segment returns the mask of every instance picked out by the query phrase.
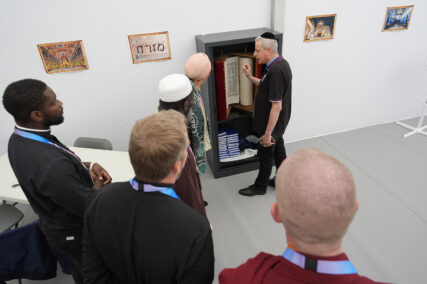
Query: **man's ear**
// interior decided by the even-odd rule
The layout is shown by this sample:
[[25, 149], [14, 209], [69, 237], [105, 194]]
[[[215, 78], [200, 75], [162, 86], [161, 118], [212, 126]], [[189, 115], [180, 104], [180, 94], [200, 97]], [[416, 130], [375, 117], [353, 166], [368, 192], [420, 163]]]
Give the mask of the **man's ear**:
[[37, 122], [40, 122], [44, 120], [44, 116], [43, 112], [36, 110], [35, 110], [30, 113], [30, 120]]
[[181, 169], [181, 162], [180, 160], [178, 161], [174, 162], [172, 167], [173, 171], [174, 174], [178, 175]]
[[280, 216], [278, 207], [277, 202], [273, 202], [270, 207], [270, 212], [275, 222], [280, 223], [282, 223], [281, 217]]

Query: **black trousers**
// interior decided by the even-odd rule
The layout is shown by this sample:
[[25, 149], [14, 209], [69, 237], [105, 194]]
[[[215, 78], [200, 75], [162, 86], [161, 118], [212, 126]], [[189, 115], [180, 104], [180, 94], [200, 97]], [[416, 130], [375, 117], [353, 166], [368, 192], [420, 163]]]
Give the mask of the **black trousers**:
[[281, 138], [277, 138], [275, 144], [269, 147], [264, 147], [258, 144], [258, 154], [257, 154], [259, 161], [260, 165], [258, 175], [255, 181], [255, 185], [259, 187], [267, 187], [270, 177], [273, 165], [273, 161], [277, 170], [283, 161], [287, 157], [285, 148], [284, 143], [283, 137], [279, 137]]
[[[76, 284], [83, 284], [82, 267], [82, 232], [76, 232], [64, 235], [65, 234], [58, 234], [52, 233], [47, 225], [40, 224], [40, 229], [44, 234], [49, 244], [57, 250], [68, 258], [70, 266], [71, 273], [74, 280]], [[66, 240], [67, 235], [70, 239]]]

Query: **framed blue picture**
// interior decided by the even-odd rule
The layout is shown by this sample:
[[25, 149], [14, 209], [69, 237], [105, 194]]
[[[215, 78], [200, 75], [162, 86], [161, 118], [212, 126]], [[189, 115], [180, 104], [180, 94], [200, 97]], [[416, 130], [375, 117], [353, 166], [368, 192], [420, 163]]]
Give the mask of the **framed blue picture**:
[[393, 31], [404, 30], [408, 29], [412, 14], [414, 6], [415, 5], [410, 5], [410, 6], [388, 7], [387, 10], [383, 28], [382, 32], [387, 31]]

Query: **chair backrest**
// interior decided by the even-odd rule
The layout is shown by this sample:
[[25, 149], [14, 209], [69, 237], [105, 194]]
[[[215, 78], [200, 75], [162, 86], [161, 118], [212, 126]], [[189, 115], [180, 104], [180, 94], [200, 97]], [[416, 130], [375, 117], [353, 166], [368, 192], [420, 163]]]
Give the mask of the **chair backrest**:
[[56, 277], [57, 267], [57, 261], [45, 237], [39, 229], [39, 221], [34, 222], [20, 227], [16, 229], [0, 233], [0, 246], [1, 250], [0, 257], [0, 283], [14, 279], [22, 279], [43, 280]]
[[13, 206], [9, 204], [1, 204], [0, 207], [0, 233], [8, 230], [14, 227], [16, 228], [18, 224], [22, 219], [24, 215], [20, 210]]
[[96, 149], [111, 150], [113, 149], [112, 144], [109, 140], [100, 138], [84, 137], [78, 137], [74, 143], [74, 147], [91, 148]]

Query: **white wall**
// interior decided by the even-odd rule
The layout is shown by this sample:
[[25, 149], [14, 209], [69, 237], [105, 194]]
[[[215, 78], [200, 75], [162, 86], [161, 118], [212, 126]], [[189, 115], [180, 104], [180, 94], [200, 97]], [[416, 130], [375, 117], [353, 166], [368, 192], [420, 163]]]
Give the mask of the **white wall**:
[[[185, 61], [195, 50], [194, 34], [210, 33], [271, 26], [271, 1], [248, 0], [224, 1], [147, 1], [127, 0], [123, 1], [79, 0], [72, 1], [56, 0], [1, 0], [0, 5], [0, 94], [10, 82], [29, 77], [43, 80], [55, 90], [58, 96], [64, 102], [65, 124], [54, 128], [54, 133], [70, 146], [77, 136], [105, 137], [111, 140], [115, 149], [126, 150], [129, 134], [134, 121], [153, 112], [157, 105], [157, 83], [160, 78], [172, 72], [182, 72]], [[293, 110], [290, 124], [285, 134], [286, 141], [292, 141], [410, 117], [417, 116], [420, 108], [420, 98], [426, 96], [426, 74], [423, 64], [427, 51], [427, 2], [422, 0], [406, 2], [392, 0], [360, 1], [340, 0], [285, 0], [284, 11], [284, 55], [290, 63], [293, 71]], [[76, 40], [83, 40], [90, 69], [85, 71], [50, 74], [45, 73], [36, 45], [42, 43]], [[147, 63], [132, 64], [127, 35], [161, 31], [169, 31], [173, 60]], [[303, 43], [305, 16], [338, 13], [334, 40]], [[409, 31], [381, 32], [387, 6], [415, 4]], [[6, 152], [8, 139], [14, 124], [10, 115], [0, 106], [0, 155]], [[241, 7], [245, 7], [245, 16], [241, 11]]]
[[[183, 72], [183, 67], [187, 58], [196, 51], [194, 35], [202, 33], [211, 33], [271, 26], [270, 7], [270, 1], [248, 0], [218, 0], [214, 1], [198, 0], [175, 1], [171, 0], [157, 1], [127, 0], [120, 1], [92, 0], [88, 1], [80, 0], [67, 1], [61, 0], [1, 0], [0, 5], [0, 88], [1, 96], [8, 83], [25, 78], [35, 78], [46, 82], [57, 94], [64, 104], [65, 123], [54, 128], [54, 133], [66, 144], [71, 145], [78, 136], [104, 137], [110, 139], [117, 150], [126, 150], [131, 128], [136, 120], [156, 111], [157, 103], [157, 83], [164, 76], [170, 73]], [[90, 70], [53, 74], [45, 74], [36, 44], [83, 39]], [[172, 56], [172, 60], [146, 63], [132, 64], [127, 34], [169, 31]], [[0, 155], [7, 151], [7, 142], [14, 125], [12, 117], [0, 106]]]
[[[293, 73], [293, 107], [291, 120], [285, 135], [285, 141], [292, 141], [392, 121], [418, 116], [422, 104], [420, 99], [427, 96], [427, 73], [424, 68], [424, 60], [427, 54], [427, 1], [423, 0], [400, 1], [390, 0], [321, 0], [286, 0], [284, 9], [284, 45], [283, 54], [290, 63]], [[306, 16], [332, 14], [337, 14], [335, 37], [332, 41], [303, 42]], [[409, 30], [388, 32], [381, 32], [385, 17], [387, 7], [415, 4]]]

